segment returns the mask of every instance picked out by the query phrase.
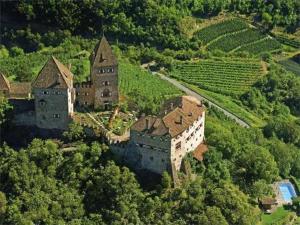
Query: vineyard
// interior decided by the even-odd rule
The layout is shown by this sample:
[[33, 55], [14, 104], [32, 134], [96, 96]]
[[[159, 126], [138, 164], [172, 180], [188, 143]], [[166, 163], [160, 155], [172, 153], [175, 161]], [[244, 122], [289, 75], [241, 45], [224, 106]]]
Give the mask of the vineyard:
[[200, 38], [198, 39], [202, 41], [202, 43], [206, 45], [207, 44], [220, 36], [230, 33], [232, 33], [246, 29], [249, 27], [246, 23], [238, 19], [234, 19], [230, 20], [227, 20], [217, 24], [212, 25], [203, 29], [202, 29], [194, 34], [196, 38]]
[[233, 19], [225, 21], [212, 25], [202, 29], [195, 33], [195, 38], [197, 38], [205, 45], [208, 50], [221, 50], [225, 52], [246, 51], [254, 55], [257, 55], [266, 52], [270, 52], [277, 51], [281, 49], [281, 45], [277, 40], [270, 37], [262, 33], [258, 30], [250, 27], [247, 23], [239, 19]]
[[247, 30], [220, 38], [220, 39], [208, 46], [209, 51], [210, 50], [219, 49], [225, 52], [228, 52], [237, 48], [240, 46], [253, 42], [257, 41], [261, 39], [266, 38], [266, 36], [253, 29], [247, 29]]
[[207, 60], [203, 60], [198, 63], [193, 63], [178, 64], [174, 70], [172, 76], [187, 83], [199, 86], [201, 88], [215, 92], [224, 94], [233, 95], [239, 95], [250, 89], [249, 88], [263, 75], [262, 67], [259, 61], [239, 61], [241, 62], [233, 61], [223, 61]]
[[121, 94], [128, 98], [139, 106], [139, 109], [143, 109], [144, 111], [155, 112], [160, 109], [160, 105], [164, 100], [181, 94], [181, 92], [172, 85], [166, 81], [160, 79], [157, 75], [153, 75], [148, 72], [143, 70], [139, 67], [123, 61], [119, 62], [119, 82]]
[[291, 46], [295, 48], [300, 48], [300, 41], [287, 38], [281, 35], [276, 35], [276, 38], [280, 43]]
[[268, 38], [261, 41], [257, 42], [254, 44], [247, 45], [243, 46], [237, 50], [240, 51], [246, 51], [251, 53], [255, 55], [257, 55], [264, 52], [270, 52], [277, 51], [281, 50], [281, 45], [276, 40]]

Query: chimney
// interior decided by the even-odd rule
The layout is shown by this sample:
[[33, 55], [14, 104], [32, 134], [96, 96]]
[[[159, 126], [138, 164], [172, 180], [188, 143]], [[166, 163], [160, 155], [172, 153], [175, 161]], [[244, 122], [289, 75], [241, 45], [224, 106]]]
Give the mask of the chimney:
[[68, 65], [68, 69], [71, 70], [71, 66], [72, 66], [70, 62]]
[[148, 129], [152, 128], [150, 126], [150, 121], [147, 117], [146, 119], [146, 129], [150, 130]]
[[183, 117], [184, 116], [180, 115], [179, 120], [179, 124], [183, 124]]

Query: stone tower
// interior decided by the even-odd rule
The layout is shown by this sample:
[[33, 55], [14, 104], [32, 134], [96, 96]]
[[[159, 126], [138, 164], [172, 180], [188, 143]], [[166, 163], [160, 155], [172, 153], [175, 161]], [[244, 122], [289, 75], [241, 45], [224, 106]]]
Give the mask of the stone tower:
[[118, 63], [116, 58], [112, 51], [112, 50], [105, 36], [103, 36], [100, 42], [96, 46], [90, 57], [91, 67], [91, 80], [93, 85], [95, 97], [94, 98], [94, 108], [110, 109], [112, 105], [118, 103], [119, 98], [118, 89]]
[[44, 66], [35, 80], [32, 85], [35, 101], [36, 124], [39, 128], [48, 129], [58, 129], [63, 130], [67, 129], [73, 115], [73, 107], [75, 99], [75, 90], [73, 87], [73, 75], [67, 67], [66, 67], [56, 59], [52, 56]]

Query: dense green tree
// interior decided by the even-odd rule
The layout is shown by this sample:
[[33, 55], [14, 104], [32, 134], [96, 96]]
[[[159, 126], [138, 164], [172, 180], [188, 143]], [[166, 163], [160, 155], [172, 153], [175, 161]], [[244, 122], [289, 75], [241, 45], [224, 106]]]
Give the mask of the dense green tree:
[[293, 205], [292, 206], [293, 209], [299, 216], [300, 212], [300, 197], [295, 197], [297, 198], [293, 198], [292, 201]]
[[221, 211], [228, 223], [233, 225], [237, 224], [242, 225], [253, 225], [258, 223], [259, 217], [259, 209], [255, 208], [248, 203], [248, 197], [235, 186], [232, 184], [224, 182], [221, 186], [216, 188], [212, 190], [208, 198], [209, 203], [210, 203], [221, 209]]
[[68, 130], [63, 133], [63, 136], [69, 141], [75, 141], [82, 140], [85, 136], [84, 128], [80, 125], [77, 123], [73, 123], [75, 122], [71, 123], [70, 124]]
[[23, 49], [15, 46], [16, 47], [13, 47], [10, 49], [10, 53], [12, 57], [23, 55], [24, 55], [24, 53]]
[[0, 192], [0, 221], [1, 223], [1, 218], [5, 213], [6, 211], [7, 201], [6, 197], [4, 193]]

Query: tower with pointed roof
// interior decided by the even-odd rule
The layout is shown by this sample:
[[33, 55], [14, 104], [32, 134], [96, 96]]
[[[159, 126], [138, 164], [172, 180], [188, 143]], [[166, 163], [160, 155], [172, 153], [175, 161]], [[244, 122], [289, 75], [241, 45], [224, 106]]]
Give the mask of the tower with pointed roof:
[[44, 66], [39, 73], [37, 77], [32, 84], [32, 88], [34, 96], [35, 102], [36, 125], [40, 128], [47, 129], [58, 129], [62, 130], [67, 129], [69, 123], [73, 115], [74, 109], [73, 107], [75, 99], [75, 90], [73, 87], [73, 74], [69, 71], [70, 70], [55, 58], [52, 56]]
[[90, 57], [91, 69], [91, 80], [93, 85], [94, 91], [94, 108], [98, 108], [109, 109], [113, 104], [118, 103], [119, 98], [118, 87], [118, 64], [117, 59], [112, 50], [105, 36], [103, 35], [102, 39], [96, 46]]

